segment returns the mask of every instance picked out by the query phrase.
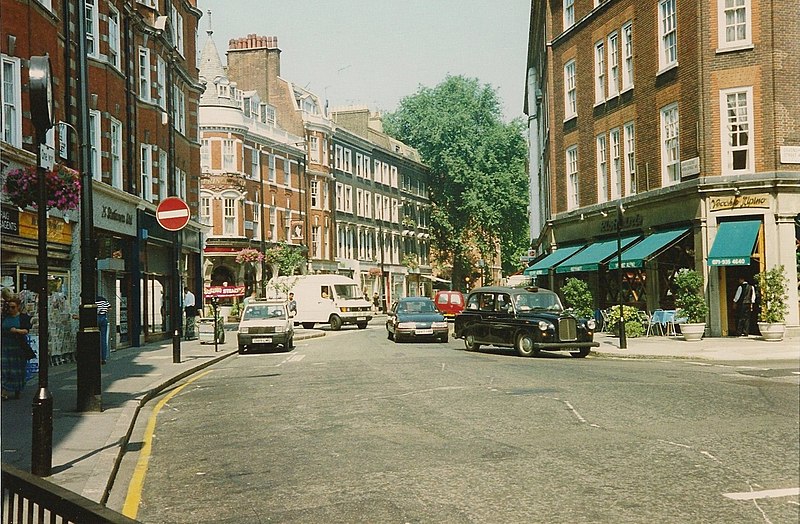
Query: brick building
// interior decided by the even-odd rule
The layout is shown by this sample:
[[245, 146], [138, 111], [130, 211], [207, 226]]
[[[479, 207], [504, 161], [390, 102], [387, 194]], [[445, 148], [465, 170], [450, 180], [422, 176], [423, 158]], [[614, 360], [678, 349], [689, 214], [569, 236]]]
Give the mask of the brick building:
[[782, 264], [790, 281], [788, 329], [798, 330], [797, 245], [800, 202], [800, 131], [791, 124], [800, 118], [800, 59], [800, 45], [795, 37], [800, 30], [800, 3], [774, 5], [748, 0], [733, 3], [662, 0], [647, 3], [628, 0], [533, 0], [531, 13], [526, 100], [530, 136], [531, 232], [535, 249], [551, 256], [537, 261], [526, 271], [557, 290], [570, 275], [589, 281], [599, 309], [618, 302], [617, 236], [623, 244], [623, 301], [645, 311], [674, 307], [672, 280], [678, 268], [693, 268], [703, 273], [709, 307], [708, 332], [716, 337], [734, 333], [732, 299], [740, 276], [748, 278], [763, 270]]
[[[2, 171], [35, 164], [35, 148], [28, 96], [28, 62], [31, 56], [49, 54], [54, 80], [55, 126], [46, 140], [55, 150], [56, 164], [79, 169], [80, 113], [81, 88], [87, 89], [89, 139], [87, 164], [92, 177], [94, 246], [80, 246], [79, 212], [52, 210], [52, 230], [58, 232], [49, 248], [52, 287], [51, 310], [60, 313], [50, 322], [57, 335], [51, 338], [51, 355], [67, 358], [74, 348], [74, 340], [60, 345], [58, 332], [74, 337], [77, 323], [70, 319], [79, 302], [81, 250], [97, 248], [98, 292], [109, 299], [110, 344], [113, 348], [167, 337], [178, 324], [179, 315], [171, 315], [175, 303], [165, 298], [179, 295], [184, 284], [197, 288], [200, 275], [200, 223], [194, 220], [179, 234], [167, 232], [156, 223], [155, 210], [160, 201], [175, 194], [188, 202], [194, 216], [198, 210], [199, 141], [197, 135], [197, 106], [201, 88], [197, 80], [195, 38], [200, 12], [193, 1], [157, 0], [86, 2], [47, 0], [27, 2], [0, 0], [3, 101]], [[31, 209], [16, 209], [4, 196], [3, 267], [2, 283], [25, 295], [39, 275], [30, 247], [36, 230]], [[78, 83], [78, 38], [86, 38], [88, 82], [84, 87]], [[179, 237], [182, 245], [179, 279], [174, 279], [175, 256], [173, 248]], [[79, 6], [85, 5], [86, 35], [78, 35]]]
[[[262, 253], [278, 245], [303, 250], [307, 235], [307, 205], [305, 201], [304, 138], [285, 130], [275, 106], [263, 100], [256, 90], [243, 90], [233, 77], [228, 77], [210, 31], [200, 57], [200, 81], [206, 86], [200, 102], [201, 167], [200, 221], [209, 227], [204, 244], [205, 255], [203, 277], [205, 286], [229, 286], [222, 307], [232, 305], [233, 296], [249, 296], [253, 289], [264, 295], [266, 283], [278, 270], [271, 264], [236, 261], [237, 253], [246, 248], [255, 249]], [[266, 39], [255, 43], [266, 47]]]

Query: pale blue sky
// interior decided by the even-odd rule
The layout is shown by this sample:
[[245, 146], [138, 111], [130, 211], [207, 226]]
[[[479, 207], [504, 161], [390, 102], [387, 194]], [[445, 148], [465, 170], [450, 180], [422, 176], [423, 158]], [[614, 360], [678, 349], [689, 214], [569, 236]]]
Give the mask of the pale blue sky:
[[200, 22], [200, 45], [205, 44], [208, 25], [207, 9], [211, 9], [214, 40], [223, 57], [230, 39], [253, 33], [265, 36], [277, 36], [281, 51], [281, 76], [329, 100], [331, 107], [363, 105], [386, 112], [394, 111], [402, 97], [415, 93], [420, 85], [434, 87], [448, 74], [475, 77], [483, 84], [490, 84], [497, 89], [506, 121], [522, 114], [528, 32], [531, 0], [317, 0], [274, 1], [264, 0], [198, 0], [197, 4], [204, 14]]

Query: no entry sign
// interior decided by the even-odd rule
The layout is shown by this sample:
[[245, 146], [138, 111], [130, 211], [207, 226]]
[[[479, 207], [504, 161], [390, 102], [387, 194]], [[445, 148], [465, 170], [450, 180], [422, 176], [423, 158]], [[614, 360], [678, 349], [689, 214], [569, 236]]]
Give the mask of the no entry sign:
[[165, 229], [169, 231], [176, 231], [180, 230], [186, 226], [190, 218], [190, 211], [187, 203], [178, 197], [168, 197], [159, 204], [156, 211], [156, 217], [159, 224]]

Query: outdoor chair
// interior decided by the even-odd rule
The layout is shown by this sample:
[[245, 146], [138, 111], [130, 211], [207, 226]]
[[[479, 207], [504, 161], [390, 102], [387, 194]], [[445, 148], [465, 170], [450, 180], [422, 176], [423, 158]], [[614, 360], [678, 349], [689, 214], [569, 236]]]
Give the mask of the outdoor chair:
[[655, 309], [649, 319], [645, 336], [648, 337], [654, 332], [654, 329], [658, 331], [659, 334], [663, 335], [664, 331], [665, 311], [661, 309]]

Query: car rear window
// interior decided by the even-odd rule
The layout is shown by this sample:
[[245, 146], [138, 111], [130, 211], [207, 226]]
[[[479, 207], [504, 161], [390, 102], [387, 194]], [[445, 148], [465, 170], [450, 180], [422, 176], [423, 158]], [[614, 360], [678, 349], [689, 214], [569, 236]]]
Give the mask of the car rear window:
[[437, 303], [442, 304], [447, 304], [448, 302], [448, 295], [443, 293], [437, 297]]
[[458, 294], [454, 293], [450, 295], [450, 303], [453, 304], [461, 305], [462, 303], [462, 298], [460, 294]]

